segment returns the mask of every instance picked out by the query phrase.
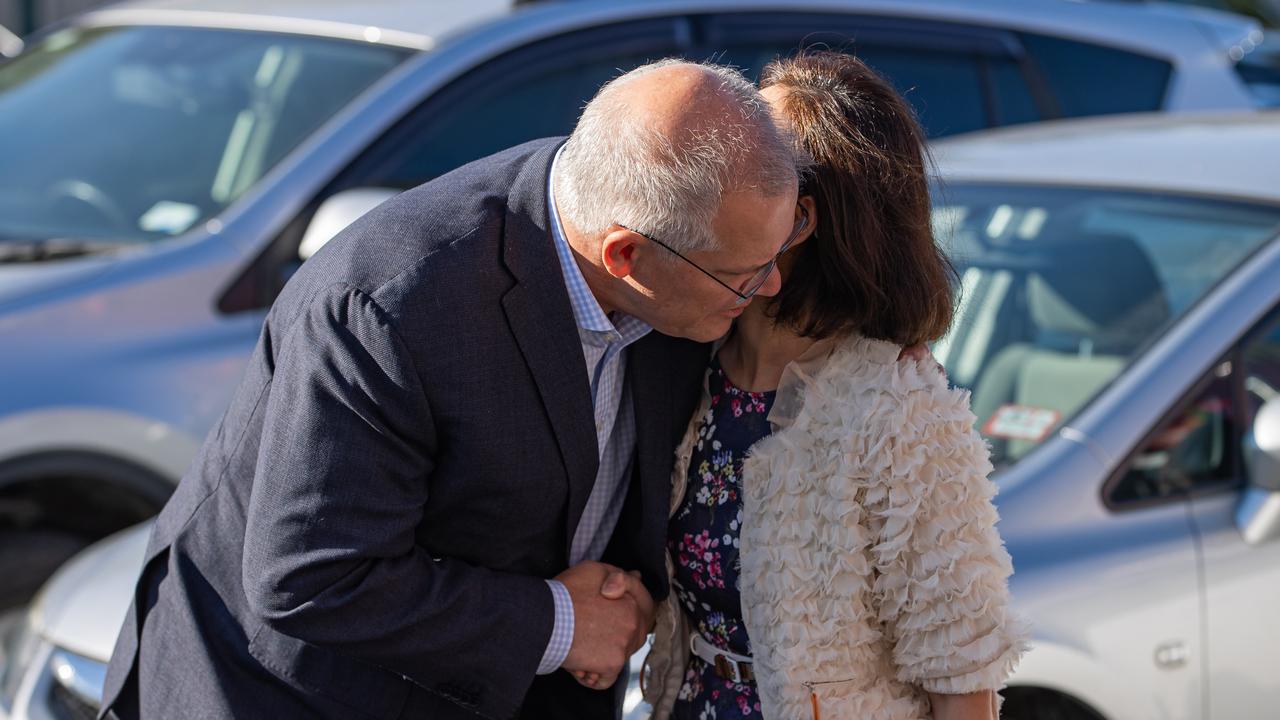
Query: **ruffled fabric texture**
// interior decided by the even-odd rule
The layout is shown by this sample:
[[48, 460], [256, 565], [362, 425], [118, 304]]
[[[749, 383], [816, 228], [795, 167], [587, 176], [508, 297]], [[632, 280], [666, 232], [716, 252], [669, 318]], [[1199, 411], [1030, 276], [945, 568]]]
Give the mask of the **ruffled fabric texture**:
[[744, 526], [741, 540], [743, 609], [754, 650], [764, 718], [811, 718], [810, 688], [817, 694], [825, 717], [908, 720], [930, 717], [925, 692], [954, 694], [1001, 687], [1025, 648], [1029, 628], [1008, 609], [1007, 581], [1013, 567], [997, 531], [988, 449], [976, 431], [966, 392], [952, 389], [933, 367], [898, 360], [899, 346], [858, 337], [838, 344], [823, 362], [796, 366], [780, 389], [799, 401], [784, 406], [775, 434], [758, 444], [744, 466]]
[[[807, 720], [812, 717], [810, 691], [818, 696], [824, 718], [871, 720], [922, 720], [930, 717], [926, 692], [957, 694], [1002, 687], [1025, 649], [1030, 627], [1009, 609], [1007, 582], [1013, 567], [997, 531], [988, 449], [975, 430], [967, 392], [952, 389], [932, 365], [898, 360], [899, 346], [861, 338], [819, 344], [785, 372], [770, 417], [776, 432], [756, 445], [744, 465], [744, 520], [741, 541], [743, 611], [752, 644], [763, 715], [766, 720]], [[687, 659], [687, 629], [674, 605], [660, 612], [650, 664], [645, 698], [655, 706], [655, 718], [665, 718]], [[673, 481], [677, 494], [683, 486], [690, 443], [688, 435], [678, 452]]]

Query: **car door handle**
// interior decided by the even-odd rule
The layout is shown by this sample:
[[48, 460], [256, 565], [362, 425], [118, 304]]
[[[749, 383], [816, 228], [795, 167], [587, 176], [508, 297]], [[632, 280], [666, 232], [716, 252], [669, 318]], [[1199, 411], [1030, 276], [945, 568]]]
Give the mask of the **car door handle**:
[[1182, 641], [1172, 641], [1158, 645], [1153, 656], [1157, 667], [1164, 669], [1175, 669], [1186, 665], [1190, 656], [1190, 651]]

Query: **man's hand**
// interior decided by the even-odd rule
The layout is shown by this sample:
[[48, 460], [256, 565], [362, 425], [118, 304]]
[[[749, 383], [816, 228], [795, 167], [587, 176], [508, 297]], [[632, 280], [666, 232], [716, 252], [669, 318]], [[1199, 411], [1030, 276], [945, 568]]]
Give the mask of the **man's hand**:
[[574, 635], [569, 653], [563, 665], [583, 685], [596, 689], [604, 689], [612, 686], [632, 654], [641, 648], [653, 623], [654, 613], [653, 600], [635, 572], [627, 573], [610, 565], [588, 561], [575, 566], [555, 578], [569, 591], [574, 611]]

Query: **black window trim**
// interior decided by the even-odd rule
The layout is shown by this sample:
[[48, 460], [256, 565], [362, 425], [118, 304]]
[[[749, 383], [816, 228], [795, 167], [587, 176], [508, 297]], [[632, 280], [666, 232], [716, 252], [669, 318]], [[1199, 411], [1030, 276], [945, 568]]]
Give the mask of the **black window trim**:
[[[1117, 514], [1143, 510], [1239, 490], [1244, 483], [1240, 453], [1242, 409], [1239, 401], [1242, 384], [1238, 374], [1241, 342], [1237, 342], [1228, 353], [1210, 366], [1148, 430], [1109, 474], [1100, 491], [1102, 502], [1107, 509]], [[1188, 411], [1216, 379], [1216, 375], [1224, 365], [1228, 365], [1230, 393], [1232, 397], [1231, 416], [1232, 435], [1228, 440], [1230, 447], [1230, 478], [1208, 482], [1189, 491], [1178, 492], [1165, 496], [1138, 500], [1118, 501], [1113, 498], [1114, 493], [1127, 474], [1129, 468], [1141, 452], [1169, 422]]]

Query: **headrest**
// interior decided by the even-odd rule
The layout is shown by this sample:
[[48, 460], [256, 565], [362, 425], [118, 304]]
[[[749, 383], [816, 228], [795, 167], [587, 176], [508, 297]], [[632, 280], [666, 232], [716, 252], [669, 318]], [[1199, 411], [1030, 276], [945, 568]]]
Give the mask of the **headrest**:
[[1170, 310], [1162, 283], [1148, 255], [1131, 236], [1117, 233], [1078, 233], [1043, 237], [1034, 244], [1042, 262], [1028, 277], [1028, 303], [1032, 318], [1050, 345], [1068, 338], [1091, 341], [1098, 352], [1127, 355], [1170, 318]]

